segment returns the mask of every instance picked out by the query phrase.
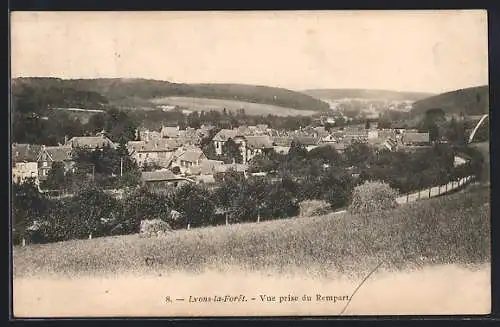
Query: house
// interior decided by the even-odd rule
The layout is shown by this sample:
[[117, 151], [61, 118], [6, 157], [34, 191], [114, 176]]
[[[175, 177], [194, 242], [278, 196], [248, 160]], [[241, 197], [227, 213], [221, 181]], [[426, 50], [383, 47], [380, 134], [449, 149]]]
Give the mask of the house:
[[36, 162], [14, 162], [12, 169], [12, 183], [23, 183], [31, 178], [34, 179], [35, 184], [39, 184], [38, 165]]
[[248, 169], [249, 168], [247, 164], [241, 164], [235, 163], [233, 164], [227, 164], [219, 165], [215, 167], [215, 171], [213, 175], [216, 181], [223, 181], [226, 175], [231, 172], [234, 172], [241, 176], [241, 177], [246, 178], [246, 173]]
[[173, 127], [169, 126], [162, 126], [160, 133], [162, 138], [175, 138], [179, 137], [180, 133], [180, 127], [178, 126]]
[[328, 134], [320, 138], [320, 143], [330, 143], [337, 142], [341, 139], [332, 134]]
[[299, 135], [301, 136], [295, 136], [293, 139], [294, 141], [304, 145], [307, 151], [310, 151], [318, 146], [320, 142], [320, 138], [316, 136], [305, 136]]
[[237, 136], [240, 136], [237, 129], [221, 129], [214, 137], [212, 141], [213, 141], [216, 155], [222, 155], [223, 153], [223, 146], [229, 139], [233, 139]]
[[283, 154], [287, 154], [290, 148], [293, 138], [291, 137], [281, 136], [277, 136], [272, 138], [272, 140], [273, 148], [276, 153]]
[[159, 139], [158, 140], [144, 141], [129, 141], [127, 144], [127, 148], [131, 158], [135, 160], [139, 167], [143, 167], [146, 165], [157, 165], [164, 168], [168, 168], [170, 165], [174, 157], [174, 152], [180, 145], [176, 139]]
[[12, 182], [17, 183], [21, 183], [25, 182], [28, 178], [33, 178], [36, 184], [39, 185], [39, 179], [38, 164], [36, 158], [41, 148], [41, 145], [25, 144], [13, 143], [11, 146], [12, 153], [11, 151], [12, 177]]
[[142, 172], [141, 177], [141, 181], [143, 186], [154, 189], [163, 189], [167, 188], [180, 186], [186, 183], [192, 183], [195, 181], [173, 174], [170, 170], [161, 170], [149, 172]]
[[398, 147], [398, 143], [396, 139], [393, 137], [389, 137], [384, 141], [383, 145], [389, 150], [392, 151], [396, 151]]
[[212, 175], [217, 171], [217, 167], [224, 164], [224, 161], [205, 159], [207, 160], [202, 160], [199, 165], [195, 166], [189, 167], [186, 172], [189, 175]]
[[66, 145], [61, 146], [42, 146], [36, 160], [38, 164], [39, 174], [40, 180], [46, 180], [49, 172], [52, 167], [54, 163], [59, 163], [63, 164], [65, 174], [66, 173], [74, 170], [75, 163], [72, 159], [72, 151], [71, 147]]
[[189, 146], [183, 146], [174, 151], [173, 158], [171, 165], [172, 169], [178, 166], [180, 173], [185, 174], [188, 172], [188, 169], [194, 166], [199, 166], [202, 161], [207, 159], [206, 155], [203, 152], [199, 147]]
[[146, 130], [148, 129], [139, 131], [139, 140], [148, 141], [161, 139], [162, 137], [162, 136], [161, 132]]
[[266, 135], [261, 135], [257, 136], [245, 136], [240, 144], [240, 150], [242, 154], [243, 162], [244, 163], [251, 161], [251, 159], [257, 155], [265, 153], [271, 149], [273, 149], [272, 141], [270, 137]]
[[88, 149], [93, 151], [99, 149], [106, 147], [115, 148], [115, 145], [110, 139], [103, 135], [99, 135], [97, 136], [84, 136], [74, 137], [69, 140], [65, 145], [69, 146], [73, 149]]
[[403, 133], [401, 138], [402, 144], [406, 146], [415, 145], [428, 145], [430, 142], [430, 137], [428, 132], [423, 133], [417, 132], [407, 132]]
[[180, 143], [186, 145], [196, 145], [196, 146], [200, 145], [203, 137], [203, 135], [199, 133], [196, 129], [190, 128], [185, 129], [187, 130], [180, 130], [179, 133], [178, 138]]

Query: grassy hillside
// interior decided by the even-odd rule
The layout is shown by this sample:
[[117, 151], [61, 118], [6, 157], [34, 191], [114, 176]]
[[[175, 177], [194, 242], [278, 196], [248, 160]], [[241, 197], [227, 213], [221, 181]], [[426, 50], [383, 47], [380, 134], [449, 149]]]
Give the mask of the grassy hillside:
[[447, 113], [463, 113], [467, 115], [479, 115], [489, 113], [489, 89], [487, 85], [482, 86], [467, 88], [441, 94], [418, 101], [413, 104], [412, 114], [423, 114], [427, 110], [433, 108], [441, 108]]
[[86, 274], [165, 271], [197, 271], [232, 266], [251, 271], [271, 270], [280, 271], [303, 271], [318, 274], [364, 274], [383, 260], [390, 269], [400, 269], [418, 267], [424, 264], [437, 264], [444, 263], [469, 264], [490, 262], [490, 223], [489, 188], [477, 187], [464, 192], [402, 206], [393, 210], [369, 214], [366, 218], [344, 214], [333, 214], [325, 216], [287, 219], [283, 220], [176, 231], [163, 238], [141, 238], [136, 235], [70, 241], [45, 245], [31, 245], [24, 247], [15, 247], [13, 253], [13, 270], [15, 278], [44, 273], [53, 273], [73, 275]]
[[225, 110], [236, 112], [241, 109], [244, 109], [246, 114], [253, 115], [266, 115], [271, 114], [279, 116], [296, 116], [300, 115], [305, 116], [317, 114], [317, 111], [309, 110], [301, 110], [290, 108], [281, 107], [274, 105], [248, 102], [233, 100], [213, 99], [207, 98], [185, 97], [172, 96], [172, 97], [155, 98], [152, 102], [158, 105], [172, 105], [197, 111], [208, 110], [212, 110], [221, 111]]
[[52, 78], [17, 78], [12, 85], [14, 90], [22, 85], [35, 87], [41, 89], [57, 88], [62, 89], [70, 89], [95, 93], [100, 95], [112, 104], [118, 104], [122, 106], [145, 108], [155, 105], [150, 101], [155, 98], [177, 96], [229, 100], [233, 100], [254, 103], [271, 105], [299, 110], [325, 111], [329, 109], [328, 104], [305, 94], [285, 89], [272, 87], [238, 84], [192, 84], [172, 83], [164, 81], [141, 79], [79, 79], [67, 80]]
[[414, 101], [429, 97], [433, 95], [429, 93], [415, 92], [404, 92], [385, 90], [356, 89], [355, 89], [312, 89], [303, 91], [303, 93], [319, 99], [336, 100], [344, 98], [353, 98], [370, 99], [385, 100], [400, 101], [409, 100]]

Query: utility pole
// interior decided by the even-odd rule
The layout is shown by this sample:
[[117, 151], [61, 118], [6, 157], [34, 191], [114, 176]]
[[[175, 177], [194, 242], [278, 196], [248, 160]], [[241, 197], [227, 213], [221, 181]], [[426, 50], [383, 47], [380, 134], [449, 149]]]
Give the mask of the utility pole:
[[123, 157], [120, 157], [120, 176], [123, 176]]
[[92, 165], [92, 178], [94, 182], [95, 180], [95, 165]]

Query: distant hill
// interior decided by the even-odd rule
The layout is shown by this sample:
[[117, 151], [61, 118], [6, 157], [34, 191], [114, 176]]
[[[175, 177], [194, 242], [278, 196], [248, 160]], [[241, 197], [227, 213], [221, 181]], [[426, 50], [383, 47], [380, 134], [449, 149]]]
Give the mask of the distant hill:
[[335, 100], [346, 98], [373, 99], [395, 101], [406, 101], [404, 100], [414, 101], [426, 98], [435, 95], [430, 93], [414, 92], [405, 92], [385, 90], [363, 89], [313, 89], [301, 91], [305, 94], [309, 95], [318, 99]]
[[67, 100], [71, 103], [88, 101], [89, 105], [104, 104], [134, 107], [138, 108], [155, 107], [154, 99], [175, 96], [228, 100], [270, 105], [300, 110], [319, 111], [328, 111], [330, 107], [327, 103], [305, 94], [281, 88], [240, 84], [194, 84], [172, 83], [165, 81], [142, 79], [124, 79], [120, 78], [84, 79], [32, 78], [16, 78], [13, 82], [13, 92], [20, 88], [35, 88], [43, 92], [47, 90], [73, 90], [69, 92], [64, 92], [70, 95], [73, 92], [86, 92], [92, 96], [75, 101]]
[[444, 93], [421, 100], [413, 103], [412, 114], [422, 114], [429, 109], [434, 108], [441, 108], [446, 113], [452, 113], [456, 114], [463, 113], [467, 115], [479, 115], [489, 113], [489, 89], [487, 85], [472, 87]]

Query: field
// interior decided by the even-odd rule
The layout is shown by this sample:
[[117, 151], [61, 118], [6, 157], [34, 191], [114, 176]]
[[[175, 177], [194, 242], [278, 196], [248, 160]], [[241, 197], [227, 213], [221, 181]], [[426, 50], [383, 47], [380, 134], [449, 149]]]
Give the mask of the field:
[[299, 115], [306, 116], [318, 114], [318, 111], [308, 110], [299, 110], [266, 104], [246, 102], [233, 100], [212, 99], [206, 98], [182, 97], [172, 96], [174, 97], [164, 97], [151, 100], [155, 105], [175, 105], [195, 111], [205, 111], [214, 110], [221, 111], [225, 108], [229, 111], [237, 111], [244, 108], [247, 115], [266, 115], [271, 114], [279, 116], [294, 116]]
[[136, 235], [101, 238], [90, 240], [78, 240], [45, 245], [31, 245], [23, 248], [15, 247], [13, 252], [14, 264], [14, 276], [20, 277], [43, 273], [74, 274], [88, 274], [176, 270], [198, 272], [208, 269], [220, 269], [237, 266], [246, 271], [272, 270], [279, 272], [297, 271], [301, 273], [326, 274], [365, 274], [376, 262], [386, 261], [385, 269], [399, 269], [417, 267], [425, 263], [440, 264], [452, 263], [463, 264], [483, 263], [489, 261], [489, 190], [485, 188], [475, 188], [467, 192], [409, 204], [388, 212], [376, 213], [366, 218], [344, 214], [337, 214], [217, 227], [177, 231], [163, 238], [142, 238]]
[[[14, 295], [14, 310], [19, 315], [55, 316], [84, 315], [170, 315], [185, 316], [215, 314], [220, 315], [285, 314], [339, 314], [347, 304], [346, 300], [363, 278], [377, 266], [377, 271], [349, 305], [344, 314], [419, 314], [487, 313], [490, 309], [490, 222], [489, 189], [477, 186], [460, 193], [405, 205], [391, 211], [375, 213], [365, 217], [352, 216], [347, 213], [178, 231], [161, 238], [142, 238], [137, 235], [101, 238], [22, 247], [15, 247], [13, 251]], [[165, 304], [165, 296], [188, 298], [192, 296], [209, 296], [215, 294], [245, 295], [257, 298], [252, 305], [197, 304], [185, 305], [181, 303]], [[260, 301], [259, 296], [263, 294], [282, 296], [311, 294], [315, 299], [319, 293], [340, 297], [335, 303], [325, 302], [274, 304]]]

